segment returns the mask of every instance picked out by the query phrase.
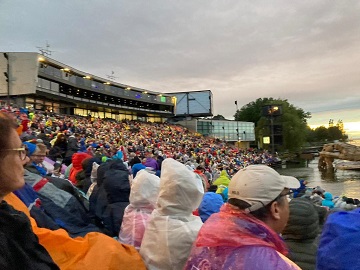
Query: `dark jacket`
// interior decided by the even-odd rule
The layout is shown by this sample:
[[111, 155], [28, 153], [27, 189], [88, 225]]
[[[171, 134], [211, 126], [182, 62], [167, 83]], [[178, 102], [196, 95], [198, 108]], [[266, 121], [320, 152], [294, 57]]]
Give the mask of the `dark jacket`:
[[95, 214], [96, 218], [101, 221], [105, 228], [110, 232], [111, 236], [118, 236], [125, 208], [129, 203], [130, 188], [129, 177], [129, 172], [121, 160], [110, 160], [105, 163], [101, 164], [98, 169], [97, 182], [97, 188], [93, 192], [90, 198], [90, 208], [93, 214]]
[[1, 251], [0, 258], [0, 269], [22, 269], [26, 270], [59, 269], [43, 246], [39, 244], [37, 236], [32, 232], [30, 222], [24, 213], [16, 210], [4, 201], [0, 202], [0, 213], [1, 217], [0, 222], [0, 247]]
[[78, 141], [75, 137], [71, 136], [70, 136], [68, 140], [67, 149], [65, 156], [66, 157], [70, 157], [80, 149], [80, 145]]
[[[48, 179], [42, 177], [31, 173], [25, 170], [24, 177], [26, 182], [33, 188], [41, 202], [41, 204], [48, 216], [52, 218], [60, 227], [65, 229], [73, 237], [86, 235], [89, 232], [100, 232], [99, 228], [92, 224], [87, 212], [75, 197], [69, 193], [58, 188], [48, 181]], [[18, 195], [18, 194], [23, 192], [23, 188], [15, 192], [21, 200], [24, 202], [23, 198]]]
[[81, 190], [86, 194], [88, 190], [92, 183], [91, 180], [91, 175], [93, 163], [94, 162], [98, 163], [96, 164], [101, 164], [101, 160], [100, 159], [95, 157], [96, 158], [91, 158], [87, 159], [83, 164], [82, 162], [84, 178], [82, 181], [78, 181], [77, 187]]
[[68, 142], [65, 140], [56, 140], [53, 147], [57, 147], [61, 150], [56, 150], [60, 152], [62, 158], [65, 157], [65, 154], [67, 150], [68, 146]]
[[64, 153], [62, 149], [59, 146], [55, 146], [51, 148], [47, 157], [56, 162], [58, 158], [59, 159], [62, 159], [64, 157]]
[[282, 234], [285, 241], [289, 248], [289, 258], [304, 270], [311, 269], [311, 270], [315, 269], [316, 261], [317, 245], [315, 239], [317, 238], [319, 230], [319, 218], [318, 213], [311, 201], [305, 198], [296, 198], [291, 200], [289, 204], [290, 214], [287, 225]]

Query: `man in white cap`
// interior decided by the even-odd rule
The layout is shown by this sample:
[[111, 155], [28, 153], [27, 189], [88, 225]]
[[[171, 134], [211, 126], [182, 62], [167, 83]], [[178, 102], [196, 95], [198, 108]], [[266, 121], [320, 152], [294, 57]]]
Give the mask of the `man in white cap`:
[[204, 224], [199, 233], [187, 262], [185, 269], [278, 269], [301, 269], [286, 257], [288, 252], [285, 244], [279, 235], [286, 225], [289, 215], [288, 195], [290, 194], [290, 188], [300, 188], [300, 183], [296, 178], [288, 176], [282, 176], [270, 167], [263, 165], [250, 165], [234, 175], [228, 187], [228, 193], [229, 199], [228, 203], [223, 205], [219, 213], [213, 214]]

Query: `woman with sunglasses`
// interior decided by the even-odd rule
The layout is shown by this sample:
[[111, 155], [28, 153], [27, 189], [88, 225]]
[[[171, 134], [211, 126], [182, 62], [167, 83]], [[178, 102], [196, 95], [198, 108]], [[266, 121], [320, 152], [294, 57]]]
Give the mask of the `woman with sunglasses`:
[[0, 202], [0, 247], [1, 251], [0, 258], [0, 269], [59, 269], [50, 256], [44, 247], [39, 244], [38, 239], [31, 229], [30, 221], [27, 216], [23, 213], [14, 209], [13, 207], [3, 200], [6, 195], [20, 188], [24, 185], [24, 166], [29, 160], [26, 155], [26, 151], [16, 131], [15, 121], [6, 114], [0, 113]]

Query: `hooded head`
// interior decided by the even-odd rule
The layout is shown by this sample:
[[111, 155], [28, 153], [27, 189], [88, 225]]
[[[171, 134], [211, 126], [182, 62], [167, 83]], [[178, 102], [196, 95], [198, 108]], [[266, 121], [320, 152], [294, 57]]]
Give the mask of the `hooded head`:
[[171, 158], [168, 158], [163, 161], [162, 166], [159, 195], [157, 203], [157, 208], [161, 214], [178, 216], [183, 215], [190, 215], [192, 211], [198, 207], [203, 197], [204, 191], [201, 179], [193, 172], [187, 169], [185, 165]]
[[112, 158], [114, 160], [123, 160], [123, 153], [120, 149]]
[[28, 156], [30, 156], [34, 153], [36, 149], [36, 145], [32, 143], [27, 142], [23, 142], [23, 143], [26, 147], [28, 152]]
[[324, 198], [327, 200], [332, 200], [332, 194], [329, 192], [325, 192], [324, 194]]
[[282, 233], [283, 239], [294, 239], [301, 240], [310, 239], [314, 239], [318, 236], [319, 230], [319, 218], [318, 213], [315, 207], [312, 202], [305, 198], [295, 198], [290, 201], [289, 205], [290, 213], [287, 225]]
[[133, 183], [131, 187], [131, 191], [129, 200], [131, 205], [136, 208], [146, 207], [150, 207], [155, 208], [157, 199], [159, 192], [160, 178], [155, 175], [150, 173], [145, 170], [140, 170], [137, 174], [133, 181]]

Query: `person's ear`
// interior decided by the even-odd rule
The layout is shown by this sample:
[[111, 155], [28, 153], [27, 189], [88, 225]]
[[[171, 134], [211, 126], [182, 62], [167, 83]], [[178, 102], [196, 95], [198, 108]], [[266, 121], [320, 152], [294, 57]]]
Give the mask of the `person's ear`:
[[276, 201], [275, 201], [271, 204], [270, 211], [270, 216], [275, 220], [280, 220], [281, 216], [280, 218], [280, 206], [278, 202]]

